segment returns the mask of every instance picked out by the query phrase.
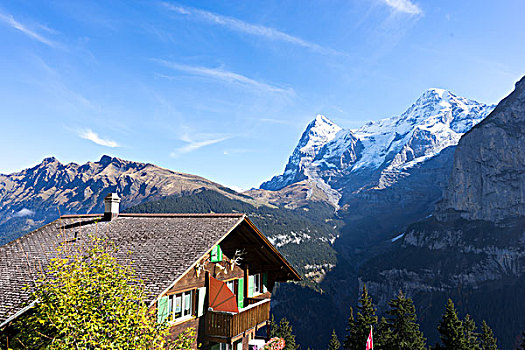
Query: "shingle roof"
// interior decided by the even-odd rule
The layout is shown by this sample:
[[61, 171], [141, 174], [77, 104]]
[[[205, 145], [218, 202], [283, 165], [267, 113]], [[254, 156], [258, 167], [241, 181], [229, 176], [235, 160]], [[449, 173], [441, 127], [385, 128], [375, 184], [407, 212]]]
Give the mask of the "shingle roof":
[[122, 214], [111, 221], [99, 221], [100, 216], [78, 215], [68, 215], [22, 237], [12, 242], [0, 247], [0, 324], [19, 311], [21, 305], [29, 300], [29, 291], [23, 287], [30, 285], [36, 274], [36, 268], [46, 265], [50, 258], [55, 256], [55, 247], [60, 243], [78, 236], [80, 242], [90, 234], [105, 235], [118, 246], [117, 259], [122, 263], [132, 262], [138, 277], [144, 281], [149, 294], [148, 303], [152, 301], [188, 269], [218, 241], [240, 223], [244, 218], [244, 214]]

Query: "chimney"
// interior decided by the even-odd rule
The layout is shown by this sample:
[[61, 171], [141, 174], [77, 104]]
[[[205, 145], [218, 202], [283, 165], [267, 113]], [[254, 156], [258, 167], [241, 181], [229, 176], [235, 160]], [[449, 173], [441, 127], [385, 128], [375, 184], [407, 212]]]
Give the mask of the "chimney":
[[104, 215], [104, 220], [109, 221], [110, 221], [114, 218], [116, 218], [119, 214], [119, 207], [120, 199], [117, 193], [110, 193], [105, 197], [104, 202], [105, 206]]

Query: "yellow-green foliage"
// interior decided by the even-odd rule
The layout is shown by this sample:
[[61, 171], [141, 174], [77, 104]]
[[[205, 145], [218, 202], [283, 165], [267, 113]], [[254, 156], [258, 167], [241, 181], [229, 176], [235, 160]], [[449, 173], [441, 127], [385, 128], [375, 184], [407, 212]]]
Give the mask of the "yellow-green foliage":
[[19, 332], [9, 343], [10, 348], [17, 349], [189, 349], [195, 338], [194, 329], [189, 329], [172, 342], [167, 342], [168, 328], [167, 324], [158, 324], [155, 317], [144, 302], [146, 295], [144, 284], [136, 276], [132, 267], [120, 265], [114, 255], [116, 248], [107, 242], [92, 237], [87, 245], [79, 249], [78, 244], [61, 246], [57, 249], [58, 257], [53, 259], [37, 281], [32, 296], [36, 303], [32, 311], [24, 317], [19, 319], [14, 326]]

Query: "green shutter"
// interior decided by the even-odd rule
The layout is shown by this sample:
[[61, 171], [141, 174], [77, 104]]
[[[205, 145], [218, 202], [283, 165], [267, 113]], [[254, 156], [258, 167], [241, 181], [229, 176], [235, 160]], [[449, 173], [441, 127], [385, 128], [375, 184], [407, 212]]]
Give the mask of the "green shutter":
[[268, 273], [266, 272], [262, 274], [262, 278], [263, 290], [264, 293], [268, 291], [267, 287], [268, 281]]
[[198, 289], [197, 294], [197, 317], [200, 317], [204, 315], [204, 308], [206, 293], [206, 287], [202, 287]]
[[255, 285], [254, 277], [253, 275], [249, 275], [248, 282], [248, 297], [253, 297], [254, 293], [254, 283]]
[[239, 278], [238, 283], [238, 293], [237, 298], [238, 304], [238, 308], [243, 308], [244, 306], [244, 278]]
[[217, 246], [214, 246], [211, 252], [210, 262], [219, 262], [223, 260], [223, 255], [222, 250], [220, 247], [220, 245], [215, 245]]
[[169, 296], [163, 296], [158, 300], [157, 309], [157, 323], [161, 323], [165, 322], [168, 317]]

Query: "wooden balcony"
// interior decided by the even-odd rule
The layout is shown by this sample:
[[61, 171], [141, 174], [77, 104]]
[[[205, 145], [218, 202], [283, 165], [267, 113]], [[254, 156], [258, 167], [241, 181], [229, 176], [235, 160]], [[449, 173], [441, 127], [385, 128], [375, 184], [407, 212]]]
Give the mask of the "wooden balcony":
[[235, 313], [212, 311], [207, 311], [205, 316], [206, 332], [206, 336], [214, 341], [229, 342], [238, 335], [249, 329], [262, 326], [269, 320], [270, 312], [270, 299], [262, 299], [255, 303], [251, 304], [245, 308], [241, 309], [239, 313]]

